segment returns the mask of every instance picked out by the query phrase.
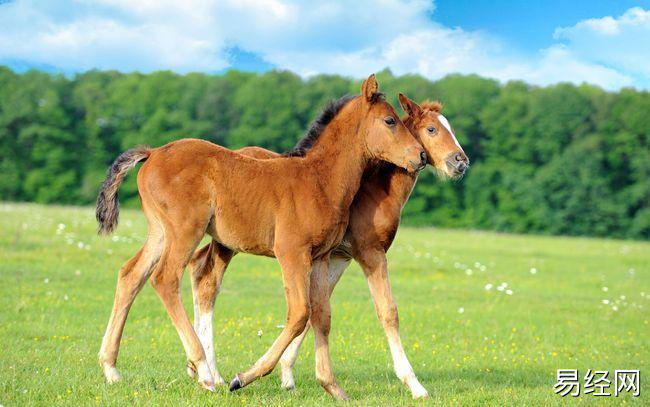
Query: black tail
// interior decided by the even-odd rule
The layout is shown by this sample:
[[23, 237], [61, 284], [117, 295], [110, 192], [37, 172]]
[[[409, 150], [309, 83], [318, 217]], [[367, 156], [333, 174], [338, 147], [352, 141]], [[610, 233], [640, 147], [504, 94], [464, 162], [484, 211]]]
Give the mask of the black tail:
[[108, 170], [107, 175], [102, 185], [98, 195], [96, 206], [96, 218], [99, 224], [98, 234], [103, 235], [107, 235], [113, 232], [118, 223], [119, 209], [119, 198], [118, 194], [119, 188], [128, 170], [133, 167], [136, 163], [146, 160], [150, 154], [150, 149], [146, 147], [136, 147], [123, 153], [116, 159]]

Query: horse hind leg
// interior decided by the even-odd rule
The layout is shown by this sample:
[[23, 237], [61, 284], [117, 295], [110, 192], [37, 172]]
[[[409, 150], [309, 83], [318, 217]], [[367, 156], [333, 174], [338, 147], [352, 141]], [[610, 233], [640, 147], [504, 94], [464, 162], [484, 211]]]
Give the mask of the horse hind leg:
[[[194, 328], [204, 349], [209, 367], [217, 385], [226, 385], [217, 368], [214, 349], [213, 326], [213, 314], [216, 297], [219, 291], [223, 276], [230, 261], [234, 254], [231, 250], [220, 245], [215, 240], [195, 252], [190, 261], [189, 266], [191, 273], [192, 290], [194, 302]], [[191, 377], [195, 377], [196, 373], [194, 365], [188, 360], [187, 371]]]
[[151, 276], [150, 281], [166, 309], [177, 331], [186, 352], [187, 358], [197, 372], [200, 385], [211, 392], [215, 390], [214, 378], [208, 365], [203, 347], [194, 329], [182, 304], [180, 293], [180, 284], [183, 271], [200, 240], [204, 230], [197, 229], [187, 230], [175, 230], [172, 224], [166, 226], [165, 248], [159, 262]]
[[150, 275], [162, 252], [162, 236], [154, 226], [151, 230], [146, 242], [136, 255], [126, 262], [119, 271], [113, 307], [99, 353], [99, 362], [102, 367], [107, 383], [113, 383], [120, 380], [120, 375], [116, 367], [116, 362], [123, 330], [129, 310], [135, 298]]

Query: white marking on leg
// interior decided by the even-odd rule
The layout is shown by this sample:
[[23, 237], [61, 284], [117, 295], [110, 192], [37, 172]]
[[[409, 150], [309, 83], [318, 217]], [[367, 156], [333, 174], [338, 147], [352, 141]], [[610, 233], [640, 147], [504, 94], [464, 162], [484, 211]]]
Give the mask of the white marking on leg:
[[293, 369], [299, 350], [308, 330], [309, 325], [307, 325], [301, 334], [293, 340], [284, 352], [280, 360], [282, 384], [282, 388], [290, 390], [295, 388], [295, 383], [293, 375]]
[[197, 370], [199, 378], [199, 383], [205, 388], [210, 391], [214, 391], [215, 390], [213, 377], [209, 367], [206, 361], [200, 361], [197, 366]]
[[459, 147], [462, 151], [462, 148], [457, 140], [449, 122], [442, 114], [438, 114], [438, 118], [441, 123], [447, 130], [448, 131], [457, 147]]
[[428, 392], [419, 382], [405, 353], [399, 336], [392, 337], [392, 334], [388, 339], [390, 349], [393, 360], [395, 373], [398, 377], [410, 390], [414, 399], [428, 397]]
[[213, 311], [207, 311], [209, 312], [199, 313], [198, 322], [196, 327], [196, 331], [205, 353], [207, 362], [211, 372], [217, 384], [225, 384], [225, 382], [220, 375], [216, 366], [215, 352], [214, 349], [213, 326]]
[[103, 368], [105, 377], [108, 384], [112, 384], [121, 380], [121, 377], [117, 369], [113, 366], [104, 365], [102, 366]]

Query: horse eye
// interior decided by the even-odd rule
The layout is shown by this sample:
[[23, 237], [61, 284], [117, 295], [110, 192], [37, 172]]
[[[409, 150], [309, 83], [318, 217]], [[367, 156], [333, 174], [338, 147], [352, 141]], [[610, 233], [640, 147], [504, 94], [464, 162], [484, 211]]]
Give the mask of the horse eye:
[[384, 120], [387, 125], [391, 126], [395, 125], [396, 122], [394, 118], [390, 116], [389, 116], [384, 119]]
[[429, 126], [427, 129], [428, 132], [432, 134], [436, 131], [435, 127], [433, 126]]

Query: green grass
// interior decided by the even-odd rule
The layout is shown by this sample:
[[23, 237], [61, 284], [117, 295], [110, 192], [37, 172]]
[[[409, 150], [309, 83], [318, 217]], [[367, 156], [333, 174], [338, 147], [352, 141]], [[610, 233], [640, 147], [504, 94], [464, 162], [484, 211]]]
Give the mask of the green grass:
[[[608, 404], [622, 401], [648, 403], [650, 348], [650, 244], [642, 242], [553, 237], [518, 236], [482, 232], [402, 228], [389, 255], [393, 291], [399, 306], [402, 340], [418, 377], [432, 395], [428, 403], [443, 405], [534, 405], [567, 403]], [[295, 368], [297, 391], [281, 391], [277, 371], [234, 394], [221, 387], [214, 395], [201, 390], [185, 373], [185, 357], [179, 338], [154, 291], [147, 285], [135, 302], [127, 322], [118, 363], [124, 381], [112, 386], [105, 385], [96, 357], [111, 307], [118, 267], [137, 251], [147, 231], [142, 213], [125, 209], [115, 239], [96, 237], [93, 209], [0, 203], [0, 405], [9, 406], [65, 404], [70, 405], [206, 405], [211, 404], [318, 405], [334, 403], [314, 381], [313, 343], [309, 334]], [[332, 299], [333, 321], [331, 339], [332, 361], [340, 383], [357, 405], [419, 404], [394, 376], [387, 344], [376, 318], [364, 278], [355, 264], [343, 277]], [[218, 366], [225, 379], [250, 366], [273, 342], [284, 319], [284, 298], [279, 269], [274, 259], [244, 255], [236, 256], [224, 280], [215, 315], [215, 336]], [[557, 368], [596, 369], [618, 369], [641, 369], [641, 397], [597, 398], [587, 394], [569, 401], [552, 393]], [[189, 282], [185, 275], [182, 295], [191, 317]], [[497, 286], [506, 281], [513, 294], [485, 288], [487, 283]]]

